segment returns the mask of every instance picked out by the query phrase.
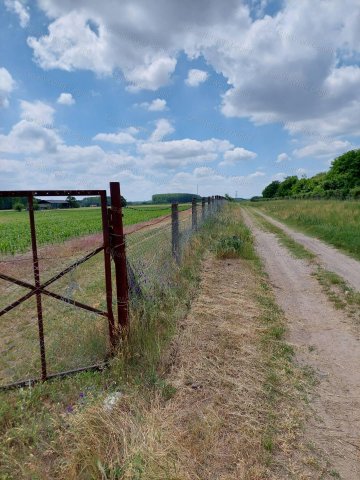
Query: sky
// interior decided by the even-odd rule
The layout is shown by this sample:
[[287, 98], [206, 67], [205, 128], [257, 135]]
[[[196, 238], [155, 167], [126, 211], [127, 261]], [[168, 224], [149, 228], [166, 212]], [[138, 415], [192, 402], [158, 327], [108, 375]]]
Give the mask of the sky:
[[246, 198], [260, 194], [266, 185], [289, 175], [310, 176], [328, 169], [333, 158], [360, 145], [360, 0], [102, 0], [0, 0], [0, 190], [73, 189], [104, 189], [112, 181], [120, 181], [122, 194], [129, 200], [147, 200], [155, 193], [178, 192], [198, 193], [203, 196], [228, 194]]

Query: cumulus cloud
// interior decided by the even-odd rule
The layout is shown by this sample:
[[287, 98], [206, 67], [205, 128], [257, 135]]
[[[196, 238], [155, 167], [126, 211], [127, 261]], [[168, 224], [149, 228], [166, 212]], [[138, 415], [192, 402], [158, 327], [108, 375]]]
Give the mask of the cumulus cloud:
[[76, 102], [75, 101], [71, 93], [61, 93], [57, 100], [57, 103], [64, 105], [72, 105]]
[[1, 69], [0, 67], [0, 108], [3, 107], [8, 107], [9, 103], [9, 96], [15, 87], [15, 82], [12, 77], [8, 70], [2, 67]]
[[330, 140], [330, 138], [327, 142], [323, 141], [319, 141], [294, 150], [293, 153], [297, 158], [312, 157], [325, 157], [329, 156], [333, 158], [342, 153], [346, 152], [352, 147], [350, 141], [336, 140]]
[[[236, 0], [228, 0], [225, 10], [218, 0], [200, 0], [192, 3], [173, 0], [160, 0], [156, 3], [145, 0], [126, 0], [116, 3], [100, 3], [95, 0], [77, 0], [76, 5], [70, 0], [40, 0], [39, 4], [49, 19], [48, 33], [39, 37], [29, 37], [28, 42], [34, 53], [34, 58], [43, 69], [60, 68], [66, 70], [87, 69], [101, 75], [119, 72], [131, 90], [146, 89], [154, 90], [169, 83], [176, 66], [177, 58], [183, 50], [190, 59], [201, 57], [225, 78], [229, 86], [222, 99], [222, 113], [229, 117], [247, 117], [257, 124], [280, 122], [292, 133], [311, 131], [323, 135], [359, 134], [360, 96], [360, 68], [357, 61], [360, 53], [360, 31], [358, 27], [360, 5], [357, 0], [345, 0], [341, 2], [316, 1], [316, 16], [313, 15], [314, 2], [310, 0], [284, 2], [273, 15], [263, 15], [267, 4], [265, 0], [242, 3]], [[188, 81], [195, 86], [207, 73], [190, 75], [190, 71]]]
[[235, 165], [237, 162], [241, 161], [245, 161], [254, 159], [258, 156], [257, 155], [256, 153], [241, 147], [237, 147], [233, 149], [225, 152], [223, 157], [223, 161], [218, 165], [223, 166]]
[[133, 135], [137, 133], [137, 130], [130, 129], [130, 130], [121, 131], [116, 133], [99, 133], [93, 137], [94, 142], [95, 141], [99, 141], [117, 144], [131, 144], [136, 142], [136, 139]]
[[285, 162], [289, 160], [290, 160], [290, 158], [288, 154], [286, 153], [280, 153], [277, 157], [276, 163], [280, 163]]
[[21, 118], [29, 122], [33, 122], [43, 126], [48, 126], [53, 124], [55, 109], [49, 105], [43, 102], [38, 100], [33, 102], [30, 102], [23, 100], [20, 101], [21, 114]]
[[149, 140], [155, 142], [160, 141], [166, 136], [174, 132], [175, 130], [171, 123], [166, 119], [162, 118], [164, 119], [159, 119], [156, 123], [156, 127], [152, 134]]
[[189, 70], [188, 75], [185, 81], [185, 82], [188, 86], [195, 87], [202, 83], [206, 81], [208, 77], [208, 73], [205, 71], [197, 69], [193, 69]]
[[226, 140], [213, 139], [201, 141], [193, 139], [182, 139], [180, 140], [149, 142], [144, 142], [138, 146], [138, 151], [143, 157], [144, 164], [150, 166], [158, 168], [176, 168], [192, 164], [199, 164], [215, 161], [221, 153], [233, 146]]
[[19, 0], [5, 0], [5, 6], [7, 10], [14, 13], [18, 15], [21, 28], [25, 28], [28, 24], [30, 19], [30, 15], [28, 9], [28, 7], [24, 4], [26, 3]]
[[151, 102], [144, 102], [139, 105], [149, 111], [162, 111], [166, 109], [167, 103], [165, 99], [156, 98]]

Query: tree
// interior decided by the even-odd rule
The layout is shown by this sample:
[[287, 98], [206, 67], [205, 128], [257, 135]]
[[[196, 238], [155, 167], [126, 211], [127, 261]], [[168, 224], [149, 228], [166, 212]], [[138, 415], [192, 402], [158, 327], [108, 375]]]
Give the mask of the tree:
[[70, 195], [66, 198], [66, 200], [69, 204], [69, 208], [79, 208], [80, 206], [79, 202], [76, 199], [76, 198]]
[[124, 209], [127, 205], [127, 201], [121, 194], [121, 205]]
[[265, 198], [273, 198], [277, 196], [280, 183], [279, 181], [273, 181], [263, 190], [262, 195]]
[[21, 212], [22, 211], [24, 207], [23, 203], [22, 203], [19, 201], [18, 200], [15, 204], [14, 202], [13, 209], [19, 212]]
[[228, 201], [233, 202], [236, 200], [228, 194], [226, 193], [225, 195], [225, 199]]
[[296, 184], [299, 180], [297, 176], [289, 176], [284, 179], [284, 180], [280, 185], [277, 194], [278, 196], [283, 197], [291, 196], [292, 194], [292, 190], [295, 186]]

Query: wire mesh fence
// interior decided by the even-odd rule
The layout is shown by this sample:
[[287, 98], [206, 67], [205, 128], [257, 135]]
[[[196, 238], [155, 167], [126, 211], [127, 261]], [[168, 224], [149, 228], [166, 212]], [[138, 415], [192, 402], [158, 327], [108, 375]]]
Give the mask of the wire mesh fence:
[[[106, 222], [101, 223], [101, 211], [98, 220], [100, 233], [95, 233], [55, 243], [37, 246], [37, 264], [34, 263], [34, 252], [24, 251], [0, 254], [0, 387], [29, 384], [41, 378], [43, 371], [44, 354], [39, 355], [39, 296], [41, 301], [41, 317], [43, 324], [43, 344], [46, 354], [46, 376], [42, 375], [42, 379], [74, 372], [80, 369], [102, 368], [112, 351], [111, 318], [118, 309], [117, 323], [121, 323], [119, 304], [127, 301], [127, 294], [119, 301], [119, 273], [115, 267], [110, 273], [105, 265], [111, 258], [116, 268], [116, 243], [119, 239], [113, 227], [113, 217], [122, 212], [112, 208], [113, 212], [102, 209]], [[139, 300], [153, 298], [166, 288], [172, 288], [176, 271], [192, 236], [201, 227], [202, 223], [220, 208], [221, 200], [206, 199], [201, 203], [177, 208], [177, 229], [174, 230], [174, 207], [166, 206], [159, 217], [128, 226], [125, 230], [127, 284], [130, 294], [130, 309]], [[35, 224], [45, 221], [40, 212], [35, 212]], [[34, 283], [34, 275], [38, 277], [39, 284]], [[136, 211], [142, 208], [130, 207]], [[122, 277], [120, 287], [124, 287]]]

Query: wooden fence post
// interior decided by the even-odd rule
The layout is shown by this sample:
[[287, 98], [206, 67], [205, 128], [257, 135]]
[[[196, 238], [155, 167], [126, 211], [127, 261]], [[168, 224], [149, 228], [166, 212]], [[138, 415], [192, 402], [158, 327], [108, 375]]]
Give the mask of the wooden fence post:
[[197, 206], [196, 199], [195, 196], [192, 200], [192, 228], [193, 230], [197, 230]]
[[178, 207], [178, 203], [173, 203], [172, 206], [171, 214], [172, 230], [172, 254], [177, 263], [181, 262], [180, 261], [179, 240], [179, 222]]
[[206, 221], [205, 220], [205, 199], [203, 196], [202, 201], [202, 222]]
[[129, 325], [128, 294], [128, 288], [127, 267], [125, 245], [125, 238], [123, 230], [122, 205], [121, 201], [120, 186], [119, 182], [110, 182], [111, 208], [112, 236], [112, 249], [115, 268], [116, 288], [117, 300], [118, 323], [122, 334], [127, 332]]

